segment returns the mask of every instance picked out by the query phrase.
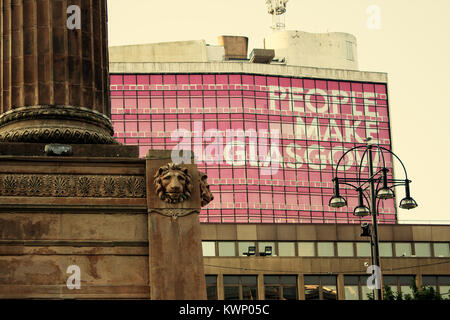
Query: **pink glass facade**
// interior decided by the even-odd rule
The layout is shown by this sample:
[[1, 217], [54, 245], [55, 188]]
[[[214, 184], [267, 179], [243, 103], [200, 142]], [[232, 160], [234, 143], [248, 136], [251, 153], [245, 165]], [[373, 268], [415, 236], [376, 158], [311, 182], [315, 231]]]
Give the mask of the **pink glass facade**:
[[[356, 191], [343, 188], [340, 193], [348, 200], [348, 207], [334, 209], [328, 206], [328, 202], [333, 193], [332, 171], [343, 152], [357, 145], [363, 144], [366, 137], [370, 137], [384, 147], [390, 149], [390, 138], [387, 89], [385, 84], [317, 79], [239, 74], [111, 74], [111, 111], [116, 137], [120, 143], [139, 145], [141, 156], [145, 156], [148, 149], [191, 149], [195, 154], [199, 168], [206, 172], [215, 198], [200, 214], [201, 223], [359, 223], [370, 218], [359, 219], [351, 215], [357, 203]], [[359, 152], [348, 155], [339, 176], [356, 177], [358, 173], [357, 166], [363, 156]], [[379, 223], [396, 223], [395, 200], [385, 200], [380, 205]], [[386, 167], [392, 168], [391, 159], [385, 155]], [[375, 167], [382, 161], [375, 156]]]

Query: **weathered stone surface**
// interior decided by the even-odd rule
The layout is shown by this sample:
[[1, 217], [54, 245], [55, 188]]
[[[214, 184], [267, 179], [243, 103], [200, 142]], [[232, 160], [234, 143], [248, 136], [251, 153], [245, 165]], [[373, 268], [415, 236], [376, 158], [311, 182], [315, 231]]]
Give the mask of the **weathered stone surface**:
[[[191, 174], [192, 184], [192, 190], [190, 198], [178, 203], [169, 203], [159, 198], [155, 183], [154, 178], [159, 169], [171, 162], [171, 151], [149, 151], [148, 156], [151, 160], [147, 160], [146, 168], [147, 184], [147, 202], [149, 215], [148, 222], [149, 252], [150, 295], [153, 300], [179, 300], [206, 299], [206, 286], [204, 272], [200, 226], [198, 214], [201, 208], [200, 177], [195, 165], [182, 165]], [[173, 216], [161, 214], [172, 210], [178, 213]]]
[[[145, 161], [137, 159], [119, 158], [0, 156], [0, 298], [130, 298], [149, 299], [149, 274], [147, 212], [145, 181]], [[68, 290], [66, 283], [70, 275], [66, 270], [71, 265], [79, 266], [81, 273], [81, 289]]]
[[[45, 142], [103, 144], [115, 144], [110, 117], [109, 79], [106, 0], [81, 0], [70, 2], [63, 0], [0, 0], [0, 113], [0, 141], [11, 142]], [[81, 29], [69, 29], [67, 25], [68, 16], [67, 10], [70, 5], [77, 5], [81, 10]]]

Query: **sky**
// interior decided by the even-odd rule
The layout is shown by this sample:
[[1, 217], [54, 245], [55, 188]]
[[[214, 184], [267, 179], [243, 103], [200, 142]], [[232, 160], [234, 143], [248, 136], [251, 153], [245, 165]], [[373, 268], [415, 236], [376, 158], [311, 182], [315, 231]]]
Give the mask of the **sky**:
[[[413, 210], [398, 209], [399, 223], [419, 223], [450, 224], [450, 206], [439, 200], [447, 200], [450, 180], [450, 18], [450, 0], [291, 0], [287, 3], [286, 30], [297, 30], [309, 32], [347, 32], [356, 36], [360, 71], [388, 72], [388, 82], [392, 144], [393, 150], [405, 165], [411, 184], [411, 194], [419, 206]], [[221, 35], [241, 35], [249, 38], [249, 53], [254, 48], [263, 48], [264, 37], [271, 33], [271, 19], [264, 0], [167, 0], [163, 1], [141, 0], [114, 0], [108, 2], [109, 20], [109, 46], [203, 39], [209, 44], [217, 46], [217, 37]], [[397, 202], [403, 197], [403, 189], [397, 188]], [[395, 164], [394, 172], [401, 173], [399, 164]]]

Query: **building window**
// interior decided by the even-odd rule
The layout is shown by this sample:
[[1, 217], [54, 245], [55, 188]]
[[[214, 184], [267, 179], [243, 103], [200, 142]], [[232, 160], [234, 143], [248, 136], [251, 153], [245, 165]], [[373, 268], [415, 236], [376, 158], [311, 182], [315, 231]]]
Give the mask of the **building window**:
[[399, 257], [409, 257], [412, 255], [411, 244], [409, 243], [395, 243], [395, 248], [396, 256]]
[[305, 300], [337, 300], [337, 295], [336, 276], [304, 276], [305, 294]]
[[224, 291], [224, 300], [258, 300], [257, 287], [257, 276], [245, 276], [227, 275], [223, 275]]
[[358, 242], [356, 243], [357, 255], [359, 257], [370, 257], [371, 255], [371, 248], [370, 243], [366, 242]]
[[391, 289], [394, 295], [398, 295], [400, 291], [403, 295], [408, 294], [412, 295], [412, 290], [410, 287], [415, 278], [414, 276], [396, 276], [386, 275], [388, 276], [383, 276], [383, 286], [389, 286]]
[[204, 241], [202, 242], [203, 256], [215, 256], [216, 254], [215, 242], [213, 241]]
[[431, 248], [430, 243], [416, 243], [414, 244], [415, 248], [415, 256], [418, 257], [431, 257]]
[[295, 256], [295, 243], [293, 242], [279, 242], [278, 245], [278, 252], [279, 256], [284, 256], [286, 257]]
[[368, 300], [368, 294], [373, 293], [373, 290], [369, 289], [367, 285], [367, 280], [369, 276], [360, 276], [344, 276], [345, 298], [345, 300]]
[[265, 248], [267, 247], [271, 247], [271, 256], [275, 256], [277, 255], [275, 246], [275, 242], [258, 242], [258, 252], [261, 253], [265, 252]]
[[217, 276], [215, 275], [206, 275], [206, 281], [207, 299], [210, 300], [216, 300], [218, 299], [217, 292]]
[[354, 61], [353, 44], [351, 41], [346, 41], [347, 47], [346, 45], [347, 51], [347, 60]]
[[450, 257], [449, 243], [433, 243], [434, 252], [434, 256], [437, 257]]
[[269, 276], [264, 276], [265, 300], [297, 300], [297, 276], [283, 276], [271, 275]]
[[218, 242], [219, 257], [220, 256], [235, 256], [236, 254], [235, 242]]
[[448, 299], [450, 296], [450, 276], [422, 276], [422, 285], [426, 286], [430, 286], [434, 288], [441, 296], [443, 298]]
[[390, 242], [380, 242], [379, 245], [379, 249], [380, 257], [393, 257], [393, 252], [392, 243]]
[[255, 243], [253, 242], [238, 242], [238, 252], [239, 256], [248, 256], [244, 253], [248, 253], [249, 251], [249, 247], [255, 246]]
[[298, 255], [300, 256], [307, 257], [311, 257], [315, 256], [315, 243], [313, 242], [299, 242], [298, 245]]
[[320, 257], [331, 257], [335, 255], [334, 250], [334, 243], [332, 242], [319, 242], [317, 243], [318, 255]]
[[337, 245], [338, 256], [341, 257], [353, 257], [354, 255], [354, 247], [352, 242], [338, 242]]

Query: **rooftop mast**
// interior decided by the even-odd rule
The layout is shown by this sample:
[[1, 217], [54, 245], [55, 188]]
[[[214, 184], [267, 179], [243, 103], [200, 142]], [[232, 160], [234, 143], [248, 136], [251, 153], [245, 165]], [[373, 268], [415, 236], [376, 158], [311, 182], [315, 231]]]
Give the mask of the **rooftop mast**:
[[266, 3], [268, 7], [268, 13], [272, 15], [272, 27], [270, 27], [274, 30], [284, 30], [285, 28], [285, 21], [286, 5], [289, 0], [266, 0]]

